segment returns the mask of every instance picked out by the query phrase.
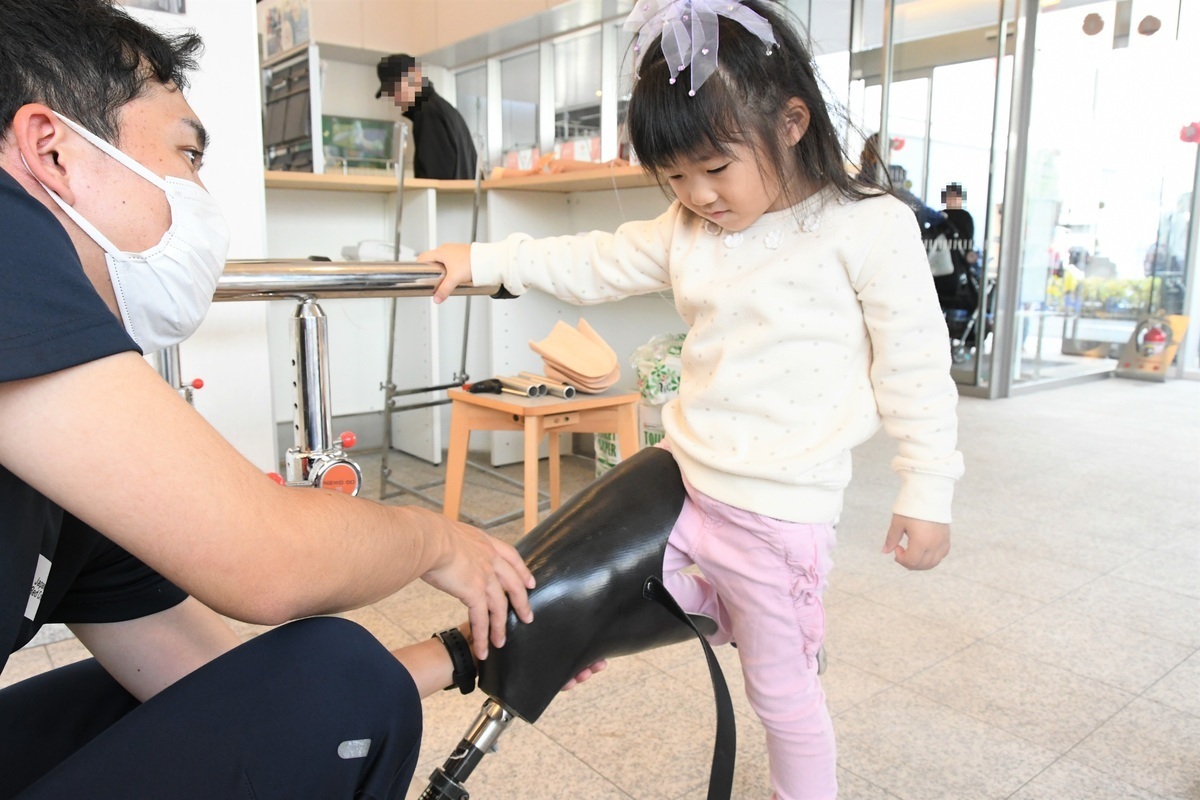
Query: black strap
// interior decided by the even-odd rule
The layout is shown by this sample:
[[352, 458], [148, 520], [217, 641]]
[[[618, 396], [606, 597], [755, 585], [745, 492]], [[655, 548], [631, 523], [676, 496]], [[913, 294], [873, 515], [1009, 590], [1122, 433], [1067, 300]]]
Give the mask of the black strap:
[[695, 633], [704, 649], [712, 683], [717, 711], [717, 724], [707, 800], [731, 800], [732, 788], [736, 750], [736, 723], [729, 691], [719, 664], [708, 642], [692, 620], [679, 606], [658, 577], [649, 577], [644, 586], [644, 596], [657, 602]]
[[469, 694], [476, 688], [477, 668], [468, 643], [464, 635], [456, 627], [433, 634], [433, 638], [438, 638], [446, 648], [451, 658], [453, 680], [450, 686], [445, 687], [446, 690], [457, 688], [463, 694]]

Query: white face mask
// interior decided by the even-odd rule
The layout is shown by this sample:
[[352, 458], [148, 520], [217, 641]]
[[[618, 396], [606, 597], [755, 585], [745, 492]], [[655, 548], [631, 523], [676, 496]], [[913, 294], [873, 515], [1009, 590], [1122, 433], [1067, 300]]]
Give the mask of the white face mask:
[[44, 185], [51, 197], [76, 224], [105, 250], [109, 272], [125, 328], [144, 353], [148, 354], [179, 343], [194, 333], [206, 314], [225, 264], [230, 234], [222, 213], [209, 193], [195, 183], [175, 177], [161, 178], [121, 151], [77, 123], [55, 114], [67, 125], [95, 146], [163, 191], [167, 197], [171, 218], [170, 226], [157, 245], [141, 253], [123, 252], [77, 211]]

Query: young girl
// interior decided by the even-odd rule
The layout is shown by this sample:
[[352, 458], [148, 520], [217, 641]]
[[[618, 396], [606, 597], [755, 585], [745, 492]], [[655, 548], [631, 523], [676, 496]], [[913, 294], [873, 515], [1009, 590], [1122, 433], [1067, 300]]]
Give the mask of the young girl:
[[[628, 108], [628, 136], [643, 165], [663, 182], [675, 200], [658, 220], [626, 223], [615, 232], [535, 240], [517, 234], [497, 244], [446, 245], [420, 257], [447, 267], [437, 300], [460, 282], [504, 286], [517, 295], [533, 287], [577, 303], [595, 303], [671, 287], [679, 314], [688, 323], [679, 396], [662, 411], [666, 440], [686, 479], [689, 496], [670, 539], [664, 570], [668, 586], [686, 610], [712, 616], [720, 625], [713, 642], [736, 641], [749, 701], [767, 729], [771, 776], [777, 799], [835, 797], [835, 738], [817, 673], [825, 620], [822, 602], [844, 489], [850, 478], [850, 450], [884, 425], [898, 444], [901, 487], [882, 549], [909, 570], [933, 568], [948, 552], [951, 491], [963, 468], [956, 447], [956, 401], [945, 328], [914, 214], [895, 197], [854, 181], [819, 89], [810, 55], [774, 4], [761, 1], [638, 2], [634, 18], [643, 25], [640, 69]], [[704, 576], [680, 572], [694, 562]]]

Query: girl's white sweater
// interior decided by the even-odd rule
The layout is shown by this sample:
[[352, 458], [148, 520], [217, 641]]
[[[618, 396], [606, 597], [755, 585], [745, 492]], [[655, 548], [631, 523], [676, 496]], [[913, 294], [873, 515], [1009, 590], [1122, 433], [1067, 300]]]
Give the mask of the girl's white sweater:
[[742, 233], [727, 233], [674, 202], [657, 220], [625, 223], [615, 231], [535, 240], [518, 233], [496, 244], [474, 244], [470, 254], [475, 285], [503, 285], [517, 295], [533, 287], [573, 303], [592, 304], [671, 287], [678, 311], [690, 328], [683, 348], [680, 395], [663, 409], [663, 423], [673, 452], [685, 476], [700, 491], [733, 506], [783, 520], [812, 523], [837, 522], [851, 471], [850, 450], [884, 426], [899, 448], [892, 465], [902, 480], [893, 513], [948, 524], [954, 483], [964, 469], [956, 444], [956, 388], [950, 377], [948, 337], [914, 214], [891, 195], [851, 202], [827, 188], [789, 210], [767, 213]]

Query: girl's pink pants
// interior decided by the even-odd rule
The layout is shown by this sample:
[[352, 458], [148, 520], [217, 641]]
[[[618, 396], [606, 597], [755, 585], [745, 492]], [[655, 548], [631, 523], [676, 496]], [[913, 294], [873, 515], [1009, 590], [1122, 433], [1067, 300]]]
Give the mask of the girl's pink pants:
[[[686, 486], [689, 494], [669, 539], [664, 561], [665, 584], [684, 610], [713, 617], [720, 626], [717, 634], [709, 638], [712, 645], [735, 642], [743, 671], [747, 698], [766, 729], [771, 778], [776, 800], [805, 800], [836, 797], [835, 744], [831, 720], [817, 673], [817, 653], [824, 639], [825, 619], [822, 597], [827, 581], [835, 537], [833, 525], [785, 522], [733, 507]], [[704, 574], [682, 571], [694, 563]]]

